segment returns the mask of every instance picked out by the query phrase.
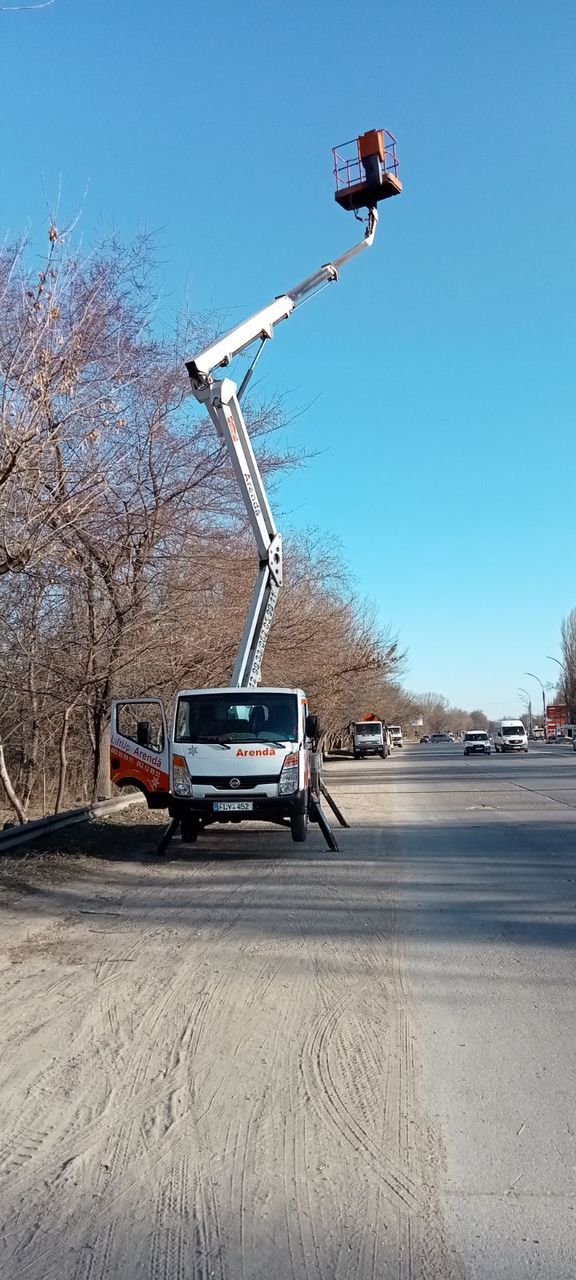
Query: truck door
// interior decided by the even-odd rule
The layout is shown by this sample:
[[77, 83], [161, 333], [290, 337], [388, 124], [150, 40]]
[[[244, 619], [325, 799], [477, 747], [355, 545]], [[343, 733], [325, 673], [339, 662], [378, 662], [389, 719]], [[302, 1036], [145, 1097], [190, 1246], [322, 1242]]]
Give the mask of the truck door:
[[146, 795], [149, 809], [159, 809], [168, 807], [170, 780], [170, 744], [167, 732], [166, 716], [162, 702], [157, 698], [119, 699], [112, 702], [111, 721], [110, 775], [113, 783], [120, 787], [134, 785]]

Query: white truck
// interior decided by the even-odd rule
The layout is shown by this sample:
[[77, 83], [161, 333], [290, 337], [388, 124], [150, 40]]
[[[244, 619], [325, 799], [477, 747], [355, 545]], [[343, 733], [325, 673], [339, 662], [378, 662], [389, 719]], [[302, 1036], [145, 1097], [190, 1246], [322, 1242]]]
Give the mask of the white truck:
[[305, 694], [298, 688], [236, 688], [181, 690], [176, 701], [171, 735], [161, 699], [124, 699], [113, 702], [111, 730], [111, 778], [120, 787], [131, 785], [143, 790], [150, 808], [166, 808], [173, 819], [179, 819], [184, 842], [195, 842], [202, 828], [211, 824], [258, 819], [289, 826], [295, 843], [306, 839], [310, 807], [311, 747], [319, 729], [315, 717], [309, 715]]
[[381, 721], [373, 720], [355, 722], [352, 728], [353, 758], [358, 759], [363, 758], [368, 755], [379, 755], [382, 759], [386, 759], [387, 752], [385, 727]]
[[395, 725], [388, 725], [391, 737], [392, 745], [395, 748], [402, 748], [403, 744], [402, 730], [401, 726]]
[[[297, 306], [339, 278], [341, 267], [373, 244], [378, 219], [377, 202], [401, 191], [394, 137], [385, 130], [372, 130], [357, 139], [356, 160], [352, 163], [334, 150], [337, 202], [347, 210], [367, 209], [364, 239], [211, 344], [186, 364], [194, 397], [207, 412], [228, 453], [257, 544], [260, 565], [229, 688], [184, 690], [177, 693], [172, 734], [168, 734], [165, 711], [159, 699], [119, 699], [112, 706], [110, 768], [111, 780], [119, 786], [136, 785], [144, 792], [151, 808], [167, 808], [172, 819], [163, 848], [179, 824], [185, 841], [194, 841], [204, 825], [257, 818], [289, 824], [294, 841], [305, 840], [309, 816], [319, 823], [330, 847], [337, 848], [320, 803], [320, 791], [337, 810], [320, 778], [320, 755], [315, 749], [319, 733], [316, 718], [309, 715], [306, 697], [301, 689], [261, 688], [261, 663], [282, 581], [282, 540], [273, 517], [240, 404], [266, 342], [272, 338], [276, 325], [290, 316]], [[239, 387], [220, 371], [255, 344], [259, 344]]]
[[528, 738], [526, 729], [522, 721], [514, 719], [503, 719], [500, 723], [494, 741], [495, 751], [499, 753], [514, 752], [528, 752]]

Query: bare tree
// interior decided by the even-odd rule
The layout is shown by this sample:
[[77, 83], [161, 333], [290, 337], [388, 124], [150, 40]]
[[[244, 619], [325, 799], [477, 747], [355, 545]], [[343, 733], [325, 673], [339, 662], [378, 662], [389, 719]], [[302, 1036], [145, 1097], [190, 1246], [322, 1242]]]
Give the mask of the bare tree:
[[561, 621], [562, 680], [560, 690], [568, 710], [570, 723], [574, 723], [576, 719], [576, 607]]

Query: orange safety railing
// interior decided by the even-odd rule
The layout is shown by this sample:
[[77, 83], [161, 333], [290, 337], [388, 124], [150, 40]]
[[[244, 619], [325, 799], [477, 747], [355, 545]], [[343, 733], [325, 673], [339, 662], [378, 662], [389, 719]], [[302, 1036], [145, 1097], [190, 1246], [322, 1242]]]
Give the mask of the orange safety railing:
[[[349, 188], [365, 181], [365, 172], [361, 160], [359, 138], [332, 148], [334, 161], [334, 173], [337, 191]], [[383, 129], [384, 149], [384, 160], [381, 164], [382, 171], [398, 177], [398, 162], [396, 150], [397, 140], [388, 130]]]

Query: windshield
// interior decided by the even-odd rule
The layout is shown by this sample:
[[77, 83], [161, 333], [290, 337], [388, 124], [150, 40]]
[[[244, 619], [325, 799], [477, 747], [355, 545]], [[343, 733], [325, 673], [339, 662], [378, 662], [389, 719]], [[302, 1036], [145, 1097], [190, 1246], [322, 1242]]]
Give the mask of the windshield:
[[401, 734], [401, 730], [400, 726], [395, 726], [391, 725], [390, 724], [389, 729], [392, 734]]
[[357, 723], [355, 729], [357, 735], [381, 735], [382, 730], [382, 726], [380, 723], [370, 722]]
[[297, 699], [295, 695], [284, 693], [259, 694], [253, 690], [240, 689], [236, 692], [207, 694], [180, 697], [177, 708], [175, 740], [179, 742], [208, 742], [235, 743], [251, 741], [277, 742], [286, 741], [297, 741]]
[[522, 723], [517, 725], [502, 725], [501, 731], [503, 736], [515, 736], [522, 735], [526, 732]]
[[488, 736], [486, 732], [466, 732], [465, 737], [465, 741], [486, 741]]

